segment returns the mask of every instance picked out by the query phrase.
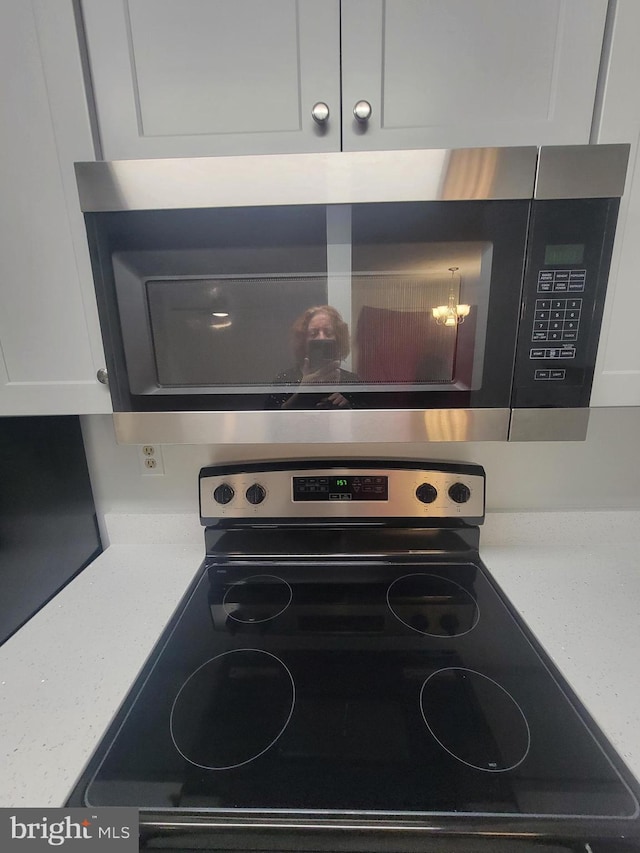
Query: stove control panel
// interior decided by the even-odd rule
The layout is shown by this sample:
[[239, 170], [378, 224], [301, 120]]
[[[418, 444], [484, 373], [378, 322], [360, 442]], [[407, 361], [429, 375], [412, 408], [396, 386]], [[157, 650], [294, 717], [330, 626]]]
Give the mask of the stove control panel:
[[485, 496], [485, 477], [482, 467], [470, 464], [436, 463], [428, 467], [407, 467], [407, 463], [350, 466], [316, 467], [269, 467], [266, 462], [261, 469], [255, 462], [244, 467], [219, 466], [202, 469], [200, 476], [200, 516], [203, 524], [223, 524], [225, 520], [253, 524], [257, 521], [302, 521], [306, 519], [348, 520], [403, 519], [418, 522], [431, 519], [464, 520], [471, 523], [480, 523], [484, 516]]

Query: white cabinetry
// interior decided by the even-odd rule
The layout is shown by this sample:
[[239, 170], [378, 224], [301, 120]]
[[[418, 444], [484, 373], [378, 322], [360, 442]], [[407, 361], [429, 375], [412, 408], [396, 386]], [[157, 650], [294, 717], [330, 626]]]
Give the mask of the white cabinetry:
[[607, 79], [597, 137], [597, 142], [631, 142], [631, 150], [625, 192], [622, 198], [600, 345], [591, 401], [591, 406], [640, 406], [640, 171], [638, 160], [640, 153], [640, 100], [637, 95], [640, 84], [640, 51], [638, 47], [638, 34], [640, 30], [640, 4], [635, 0], [618, 0], [607, 73]]
[[[340, 89], [339, 0], [126, 0], [117, 3], [101, 0], [83, 0], [82, 6], [104, 158], [117, 159], [340, 150]], [[329, 106], [330, 117], [321, 127], [310, 113], [317, 102]]]
[[[589, 140], [607, 4], [606, 0], [359, 0], [161, 0], [81, 0], [103, 149], [105, 159], [434, 147], [585, 143]], [[322, 128], [310, 116], [316, 102], [326, 102], [331, 113]], [[370, 117], [359, 122], [352, 111], [359, 100], [371, 105]]]
[[[557, 144], [576, 144], [589, 142], [607, 5], [605, 0], [400, 0], [342, 0], [343, 146], [345, 150]], [[372, 116], [364, 127], [353, 119], [353, 105], [362, 98], [372, 103]]]
[[104, 364], [86, 237], [77, 198], [73, 161], [94, 157], [72, 8], [66, 0], [5, 0], [0, 7], [0, 51], [2, 154], [0, 161], [0, 191], [2, 223], [0, 230], [0, 415], [17, 415], [108, 412], [112, 409], [107, 388], [96, 381], [96, 370]]

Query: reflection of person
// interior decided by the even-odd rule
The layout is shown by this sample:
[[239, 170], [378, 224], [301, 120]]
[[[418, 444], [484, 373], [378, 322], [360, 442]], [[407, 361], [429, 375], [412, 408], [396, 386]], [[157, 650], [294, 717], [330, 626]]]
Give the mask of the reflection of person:
[[[348, 327], [336, 309], [328, 305], [308, 308], [294, 323], [291, 330], [293, 347], [296, 365], [281, 373], [274, 379], [274, 384], [292, 384], [300, 386], [323, 385], [339, 385], [356, 382], [358, 378], [355, 374], [341, 368], [340, 363], [349, 353], [350, 348]], [[274, 394], [269, 399], [269, 407], [288, 409], [293, 408], [348, 408], [352, 405], [348, 397], [336, 391], [330, 394], [320, 393], [296, 392], [292, 394]], [[334, 346], [329, 345], [330, 356], [317, 362], [312, 356], [316, 341], [332, 342]]]

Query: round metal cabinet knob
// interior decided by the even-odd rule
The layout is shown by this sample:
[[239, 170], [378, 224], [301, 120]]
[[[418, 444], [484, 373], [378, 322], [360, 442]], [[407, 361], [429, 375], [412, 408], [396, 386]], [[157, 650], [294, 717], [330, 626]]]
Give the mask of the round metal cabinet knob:
[[323, 102], [318, 102], [312, 107], [311, 114], [313, 119], [317, 124], [322, 125], [326, 124], [330, 115], [330, 111], [328, 105]]
[[372, 108], [370, 103], [365, 100], [360, 100], [354, 105], [353, 114], [357, 121], [364, 123], [368, 121], [372, 113]]
[[97, 371], [96, 376], [97, 380], [102, 384], [107, 385], [109, 384], [108, 376], [108, 372], [106, 368], [101, 368]]

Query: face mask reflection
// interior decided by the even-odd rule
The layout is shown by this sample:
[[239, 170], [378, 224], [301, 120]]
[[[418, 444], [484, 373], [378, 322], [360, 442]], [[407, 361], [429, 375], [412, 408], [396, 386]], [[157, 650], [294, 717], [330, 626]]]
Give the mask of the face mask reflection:
[[339, 386], [347, 382], [358, 382], [358, 377], [341, 367], [341, 362], [349, 354], [349, 331], [340, 314], [331, 306], [320, 306], [309, 309], [294, 322], [292, 329], [292, 338], [296, 365], [286, 370], [275, 378], [275, 384], [298, 384], [298, 392], [282, 397], [274, 396], [270, 402], [280, 408], [322, 408], [326, 409], [351, 407], [350, 399], [337, 389], [329, 394], [325, 389], [312, 394], [313, 386]]

